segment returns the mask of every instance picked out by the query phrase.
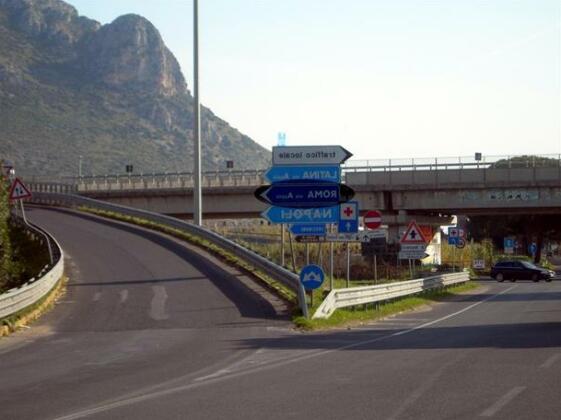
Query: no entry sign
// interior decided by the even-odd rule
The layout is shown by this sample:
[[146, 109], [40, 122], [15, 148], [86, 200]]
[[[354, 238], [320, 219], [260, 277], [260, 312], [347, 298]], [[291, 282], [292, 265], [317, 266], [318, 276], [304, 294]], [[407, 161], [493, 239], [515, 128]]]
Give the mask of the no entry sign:
[[369, 210], [364, 216], [364, 224], [367, 228], [371, 229], [375, 229], [379, 228], [382, 222], [382, 216], [380, 212], [375, 210]]

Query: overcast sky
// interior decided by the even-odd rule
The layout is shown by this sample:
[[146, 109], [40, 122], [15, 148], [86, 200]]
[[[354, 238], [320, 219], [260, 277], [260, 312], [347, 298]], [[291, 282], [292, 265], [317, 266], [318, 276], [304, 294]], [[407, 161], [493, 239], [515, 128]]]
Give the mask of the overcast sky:
[[[201, 102], [232, 125], [267, 148], [276, 144], [278, 132], [285, 132], [288, 145], [341, 144], [353, 153], [356, 159], [375, 159], [405, 157], [470, 156], [475, 152], [491, 155], [561, 153], [561, 2], [557, 0], [337, 0], [199, 0], [200, 18]], [[167, 45], [179, 60], [190, 89], [192, 85], [192, 0], [69, 0], [82, 14], [106, 24], [124, 13], [139, 13], [156, 25]]]

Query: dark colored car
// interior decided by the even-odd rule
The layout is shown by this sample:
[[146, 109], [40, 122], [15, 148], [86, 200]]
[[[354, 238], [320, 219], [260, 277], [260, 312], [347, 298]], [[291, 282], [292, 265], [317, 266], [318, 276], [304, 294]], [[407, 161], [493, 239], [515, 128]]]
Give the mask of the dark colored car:
[[493, 266], [491, 272], [491, 277], [500, 282], [504, 281], [506, 279], [513, 281], [524, 279], [532, 280], [535, 282], [544, 279], [549, 282], [555, 276], [555, 272], [535, 265], [526, 261], [501, 261]]

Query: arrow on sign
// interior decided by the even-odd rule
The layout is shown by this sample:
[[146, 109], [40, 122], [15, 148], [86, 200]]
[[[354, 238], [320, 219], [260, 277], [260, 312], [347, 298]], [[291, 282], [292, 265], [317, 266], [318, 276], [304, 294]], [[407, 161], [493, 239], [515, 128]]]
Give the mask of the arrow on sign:
[[346, 185], [322, 181], [313, 182], [307, 181], [298, 181], [293, 181], [281, 182], [266, 186], [262, 186], [256, 189], [254, 193], [255, 197], [261, 201], [281, 207], [296, 208], [331, 207], [349, 201], [354, 195], [354, 190]]
[[272, 151], [273, 157], [273, 165], [304, 165], [313, 164], [311, 165], [341, 164], [351, 157], [352, 153], [340, 146], [274, 146]]

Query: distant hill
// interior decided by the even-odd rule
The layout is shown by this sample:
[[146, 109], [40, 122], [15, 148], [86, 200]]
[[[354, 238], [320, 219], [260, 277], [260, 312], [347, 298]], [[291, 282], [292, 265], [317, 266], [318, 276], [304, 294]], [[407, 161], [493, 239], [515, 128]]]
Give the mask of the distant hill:
[[[0, 0], [0, 159], [9, 159], [15, 163], [19, 173], [39, 175], [73, 175], [77, 173], [79, 156], [83, 155], [83, 173], [96, 174], [123, 172], [126, 164], [133, 164], [135, 172], [183, 171], [192, 169], [193, 129], [193, 100], [177, 61], [165, 45], [157, 29], [146, 19], [137, 15], [124, 15], [105, 25], [79, 15], [73, 7], [59, 0]], [[258, 169], [268, 167], [271, 153], [216, 116], [207, 108], [202, 107], [202, 147], [203, 170], [225, 169], [225, 160], [234, 160], [235, 169]]]

